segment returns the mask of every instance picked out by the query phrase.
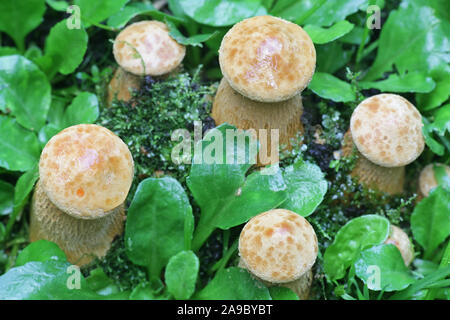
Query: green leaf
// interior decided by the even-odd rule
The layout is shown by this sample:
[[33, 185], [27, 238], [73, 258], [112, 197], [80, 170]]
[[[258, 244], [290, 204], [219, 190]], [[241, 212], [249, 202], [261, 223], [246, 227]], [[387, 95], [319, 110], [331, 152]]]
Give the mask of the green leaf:
[[194, 298], [202, 300], [270, 300], [271, 298], [268, 289], [259, 281], [252, 277], [247, 270], [236, 267], [231, 267], [229, 268], [220, 270], [212, 280], [207, 285], [207, 286], [197, 293]]
[[0, 56], [6, 56], [20, 54], [20, 53], [16, 48], [12, 47], [0, 47]]
[[26, 204], [28, 199], [28, 197], [32, 190], [39, 176], [37, 161], [34, 166], [29, 170], [20, 176], [15, 186], [14, 195], [14, 213], [20, 213]]
[[135, 287], [130, 295], [130, 300], [154, 300], [156, 299], [151, 288], [151, 287], [148, 283], [144, 282], [145, 283], [140, 283]]
[[[227, 124], [223, 124], [216, 128], [209, 131], [202, 141], [195, 147], [201, 152], [196, 152], [187, 181], [188, 186], [201, 209], [201, 215], [195, 233], [193, 241], [193, 249], [197, 251], [216, 227], [227, 229], [243, 223], [252, 217], [260, 213], [274, 208], [280, 205], [286, 198], [285, 186], [279, 168], [274, 166], [263, 171], [251, 173], [246, 179], [245, 174], [256, 160], [256, 141], [252, 138], [246, 140], [247, 133]], [[207, 164], [206, 157], [214, 152], [217, 158]], [[237, 138], [227, 143], [227, 135], [230, 139], [234, 133]], [[236, 155], [243, 155], [242, 161], [237, 161]], [[255, 152], [251, 153], [252, 145]], [[246, 141], [241, 144], [237, 141]]]
[[46, 0], [46, 3], [53, 9], [57, 11], [63, 11], [65, 12], [69, 6], [68, 2], [63, 0]]
[[[69, 29], [67, 26], [67, 20], [64, 20], [53, 26], [46, 40], [45, 47], [45, 53], [43, 57], [37, 60], [40, 65], [51, 78], [57, 72], [64, 74], [70, 74], [78, 67], [83, 60], [84, 55], [87, 49], [88, 36], [84, 28], [76, 29]], [[98, 2], [90, 1], [92, 3], [96, 3]]]
[[174, 39], [179, 43], [183, 45], [189, 45], [194, 46], [203, 47], [202, 43], [218, 35], [219, 34], [218, 30], [213, 33], [207, 34], [198, 34], [190, 37], [186, 37], [177, 29], [175, 24], [172, 22], [166, 19], [165, 23], [169, 28], [170, 32], [170, 36]]
[[429, 258], [434, 251], [450, 234], [450, 218], [449, 214], [450, 210], [450, 191], [445, 189], [441, 186], [439, 186], [431, 191], [429, 196], [420, 201], [418, 205], [415, 207], [411, 217], [411, 227], [414, 238], [425, 250], [425, 258]]
[[295, 293], [290, 289], [285, 287], [277, 286], [273, 286], [268, 288], [271, 296], [273, 300], [299, 300], [299, 298], [296, 293]]
[[362, 81], [358, 84], [364, 89], [369, 89], [374, 88], [379, 90], [383, 92], [423, 92], [421, 93], [431, 92], [435, 88], [436, 84], [432, 78], [421, 72], [411, 72], [404, 75], [400, 76], [396, 74], [392, 74], [386, 79], [381, 81], [375, 82], [366, 82]]
[[321, 97], [325, 99], [329, 99], [338, 102], [347, 102], [354, 101], [356, 97], [355, 93], [350, 84], [341, 80], [330, 74], [318, 72], [316, 72], [313, 77], [308, 87], [316, 94]]
[[424, 94], [416, 94], [417, 105], [419, 109], [425, 111], [433, 109], [439, 106], [443, 103], [449, 98], [450, 94], [450, 67], [447, 63], [437, 67], [429, 73], [436, 83], [436, 87], [430, 93]]
[[312, 40], [315, 44], [324, 44], [335, 40], [342, 37], [353, 29], [354, 26], [355, 25], [345, 20], [338, 22], [332, 26], [328, 28], [323, 28], [316, 25], [311, 25], [309, 24], [304, 27], [304, 29], [308, 34]]
[[[108, 296], [115, 299], [115, 298], [120, 291], [116, 284], [115, 285], [113, 280], [109, 278], [101, 268], [97, 268], [89, 272], [89, 277], [85, 278], [89, 289], [95, 292], [100, 295], [104, 296]], [[121, 299], [128, 299], [126, 297]]]
[[72, 283], [70, 277], [76, 275], [69, 269], [72, 265], [65, 261], [57, 260], [49, 260], [44, 262], [29, 262], [22, 266], [11, 269], [0, 277], [0, 299], [9, 300], [56, 300], [60, 299], [65, 300], [90, 299], [95, 299], [99, 297], [87, 287], [86, 282], [80, 272], [80, 289], [69, 289], [68, 283]]
[[326, 250], [324, 256], [324, 270], [331, 280], [336, 280], [344, 277], [346, 269], [351, 266], [361, 251], [370, 246], [383, 243], [389, 235], [390, 227], [389, 221], [385, 218], [377, 215], [365, 215], [351, 220], [338, 231], [332, 244]]
[[57, 126], [56, 125], [52, 123], [48, 123], [44, 127], [43, 126], [39, 132], [38, 137], [41, 147], [44, 148], [47, 143], [51, 138], [62, 130], [61, 127]]
[[0, 111], [6, 112], [9, 109], [21, 125], [31, 130], [38, 130], [44, 125], [50, 105], [51, 91], [50, 85], [44, 73], [42, 73], [36, 65], [22, 56], [14, 55], [8, 56], [0, 57]]
[[99, 23], [120, 11], [119, 10], [130, 0], [117, 0], [113, 1], [107, 0], [98, 0], [94, 1], [90, 0], [74, 0], [74, 5], [80, 6], [81, 18], [86, 28], [93, 24]]
[[5, 32], [12, 37], [16, 45], [21, 52], [23, 52], [25, 48], [25, 38], [27, 34], [38, 26], [43, 20], [43, 16], [46, 9], [45, 4], [45, 0], [15, 0], [13, 1], [0, 1], [0, 31]]
[[436, 66], [445, 62], [446, 58], [444, 58], [446, 52], [450, 51], [450, 46], [447, 35], [448, 34], [449, 22], [439, 20], [435, 15], [434, 9], [427, 7], [410, 6], [400, 8], [391, 12], [386, 22], [381, 30], [377, 56], [369, 71], [363, 80], [371, 81], [381, 77], [384, 72], [392, 70], [394, 64], [402, 76], [407, 71], [420, 71], [427, 72]]
[[443, 186], [444, 189], [450, 190], [450, 174], [446, 173], [448, 172], [446, 168], [442, 165], [438, 165], [434, 164], [433, 167], [433, 172], [436, 180], [438, 184], [439, 185]]
[[[340, 42], [346, 43], [359, 45], [362, 41], [365, 28], [361, 27], [355, 26], [351, 31], [339, 39]], [[371, 37], [367, 36], [365, 44], [366, 44], [370, 42], [370, 38]]]
[[358, 259], [355, 264], [355, 273], [367, 286], [371, 290], [383, 290], [388, 292], [393, 291], [403, 290], [416, 280], [415, 279], [407, 267], [406, 267], [402, 258], [400, 252], [396, 246], [391, 244], [381, 244], [362, 251]]
[[236, 0], [180, 0], [179, 3], [183, 9], [185, 14], [197, 22], [203, 24], [214, 26], [230, 26], [246, 18], [253, 16], [261, 6], [261, 0], [248, 0], [244, 1]]
[[29, 262], [34, 262], [32, 261], [40, 262], [44, 262], [48, 260], [56, 260], [67, 261], [66, 255], [58, 246], [58, 245], [50, 241], [44, 240], [40, 240], [31, 243], [20, 252], [17, 257], [15, 265], [17, 267], [24, 265]]
[[76, 96], [66, 110], [63, 117], [63, 126], [66, 127], [79, 124], [89, 124], [93, 123], [97, 120], [99, 113], [99, 108], [97, 96], [95, 94], [87, 92], [81, 92]]
[[301, 161], [300, 161], [286, 168], [283, 173], [283, 177], [287, 187], [288, 198], [281, 206], [281, 208], [285, 208], [305, 217], [309, 216], [317, 207], [322, 202], [323, 198], [327, 191], [327, 182], [319, 167], [313, 164]]
[[139, 2], [137, 3], [132, 3], [123, 7], [117, 12], [109, 17], [107, 21], [107, 25], [114, 28], [120, 29], [124, 27], [131, 19], [143, 13], [152, 11], [156, 11], [156, 10], [151, 3], [143, 3]]
[[[348, 63], [349, 63], [352, 57], [356, 47], [353, 47], [349, 50], [344, 50], [342, 42], [335, 41], [324, 45], [317, 45], [316, 47], [317, 61], [316, 72], [326, 73], [333, 74]], [[330, 57], [334, 57], [331, 60]]]
[[165, 272], [165, 281], [169, 292], [177, 299], [189, 299], [194, 292], [199, 270], [199, 260], [195, 254], [191, 251], [182, 251], [171, 258], [168, 263]]
[[[447, 150], [450, 150], [450, 143], [445, 136], [445, 131], [450, 131], [450, 123], [448, 120], [442, 121], [439, 120], [431, 123], [427, 118], [423, 117], [422, 118], [424, 125], [422, 128], [422, 132], [424, 136], [426, 144], [433, 152], [440, 156], [444, 155], [445, 149], [441, 142], [447, 142], [446, 145]], [[435, 132], [441, 139], [441, 141], [437, 141], [434, 136]], [[449, 106], [450, 104], [443, 107]]]
[[0, 180], [0, 216], [7, 215], [8, 215], [13, 212], [13, 208], [14, 186], [4, 181]]
[[158, 277], [162, 269], [167, 263], [172, 256], [185, 249], [185, 219], [193, 220], [192, 211], [189, 201], [185, 192], [177, 180], [169, 177], [165, 177], [160, 179], [152, 178], [147, 178], [140, 183], [128, 211], [125, 233], [125, 241], [128, 257], [136, 264], [148, 267], [152, 277]]
[[32, 168], [39, 160], [40, 150], [39, 142], [37, 136], [32, 132], [21, 127], [15, 120], [5, 116], [0, 116], [0, 166], [9, 170], [16, 171], [26, 171]]
[[[348, 16], [359, 10], [357, 9], [368, 2], [367, 0], [336, 0], [332, 1], [326, 1], [309, 16], [303, 21], [298, 22], [319, 26], [330, 26], [339, 21], [343, 20]], [[306, 0], [290, 0], [286, 1], [278, 1], [275, 5], [270, 14], [292, 21], [297, 21], [302, 17], [304, 13], [311, 9], [316, 5], [316, 1]]]

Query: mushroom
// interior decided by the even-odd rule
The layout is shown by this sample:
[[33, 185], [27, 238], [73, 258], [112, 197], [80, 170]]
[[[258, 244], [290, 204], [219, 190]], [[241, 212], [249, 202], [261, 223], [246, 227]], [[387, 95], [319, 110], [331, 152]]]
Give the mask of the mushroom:
[[344, 138], [343, 149], [343, 155], [348, 157], [353, 151], [355, 145], [358, 159], [351, 173], [361, 183], [372, 189], [392, 194], [397, 194], [403, 192], [404, 174], [404, 166], [418, 158], [424, 149], [424, 140], [422, 132], [422, 123], [420, 113], [409, 101], [398, 95], [392, 94], [379, 94], [366, 99], [359, 104], [351, 116], [350, 127]]
[[[224, 78], [221, 83], [213, 104], [212, 116], [217, 125], [226, 122], [234, 125], [240, 129], [267, 129], [269, 134], [271, 129], [279, 130], [280, 141], [285, 144], [299, 132], [303, 133], [303, 129], [300, 118], [303, 111], [300, 93], [304, 90], [310, 81], [315, 69], [316, 53], [312, 41], [305, 31], [298, 25], [282, 19], [270, 16], [258, 16], [243, 20], [232, 27], [223, 38], [219, 51], [219, 62]], [[261, 141], [261, 148], [268, 150], [267, 145]], [[262, 163], [260, 158], [259, 165], [265, 165], [269, 163]], [[286, 147], [291, 147], [289, 142]]]
[[125, 217], [124, 204], [132, 182], [134, 171], [134, 164], [131, 154], [126, 145], [120, 138], [106, 128], [97, 125], [79, 124], [65, 129], [50, 139], [42, 151], [39, 164], [39, 178], [32, 202], [30, 224], [30, 242], [44, 239], [55, 242], [66, 254], [69, 262], [80, 265], [88, 263], [96, 256], [101, 257], [106, 254], [114, 237], [122, 232]]
[[317, 238], [313, 228], [305, 218], [289, 210], [281, 209], [273, 209], [253, 217], [244, 227], [240, 235], [239, 242], [240, 266], [248, 270], [252, 275], [261, 280], [268, 286], [278, 285], [290, 288], [302, 299], [307, 299], [312, 279], [312, 273], [311, 269], [316, 259], [318, 252]]
[[435, 175], [433, 167], [435, 166], [444, 167], [446, 174], [450, 179], [450, 167], [440, 163], [434, 164], [429, 164], [423, 168], [421, 172], [419, 177], [418, 188], [418, 200], [428, 196], [432, 189], [436, 188], [438, 185]]
[[114, 42], [113, 49], [113, 53], [116, 61], [120, 66], [114, 75], [109, 85], [108, 102], [110, 103], [116, 94], [119, 100], [127, 101], [131, 99], [130, 88], [137, 89], [140, 87], [140, 81], [142, 76], [161, 76], [169, 73], [176, 69], [180, 64], [185, 56], [186, 48], [175, 41], [169, 34], [169, 29], [164, 23], [157, 21], [140, 21], [132, 24], [128, 26], [119, 33]]
[[404, 261], [406, 266], [409, 266], [412, 261], [414, 257], [414, 252], [412, 244], [407, 234], [400, 228], [391, 224], [389, 237], [385, 241], [386, 244], [392, 244], [396, 246], [399, 250]]

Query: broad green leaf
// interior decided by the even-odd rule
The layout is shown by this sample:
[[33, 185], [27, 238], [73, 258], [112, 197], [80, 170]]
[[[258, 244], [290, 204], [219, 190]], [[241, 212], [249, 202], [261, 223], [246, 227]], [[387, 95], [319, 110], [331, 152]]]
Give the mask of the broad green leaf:
[[[341, 68], [345, 66], [351, 59], [355, 51], [355, 46], [348, 50], [344, 50], [342, 42], [337, 41], [322, 45], [317, 45], [316, 48], [317, 59], [316, 68], [317, 68], [316, 72], [326, 73], [333, 74]], [[331, 60], [330, 57], [334, 57]]]
[[194, 292], [199, 270], [199, 260], [195, 254], [191, 251], [182, 251], [171, 258], [168, 263], [165, 272], [165, 281], [169, 292], [177, 299], [189, 299]]
[[[108, 296], [114, 299], [118, 298], [117, 296], [120, 292], [119, 288], [115, 285], [113, 280], [109, 278], [101, 268], [97, 268], [92, 270], [89, 275], [86, 279], [87, 284], [89, 289], [95, 292], [100, 295], [104, 296]], [[127, 299], [127, 296], [122, 299]]]
[[12, 47], [0, 47], [0, 56], [6, 56], [20, 54], [18, 50], [16, 48]]
[[9, 117], [0, 115], [0, 167], [14, 171], [26, 171], [32, 168], [39, 161], [40, 149], [39, 142], [36, 134], [22, 127], [13, 119]]
[[381, 244], [362, 251], [361, 252], [359, 257], [355, 264], [355, 273], [367, 286], [370, 290], [374, 290], [378, 291], [383, 290], [387, 292], [400, 290], [404, 289], [416, 280], [405, 265], [400, 252], [397, 247], [391, 244]]
[[151, 3], [143, 3], [139, 2], [137, 3], [132, 3], [123, 7], [117, 12], [108, 18], [107, 25], [111, 27], [120, 29], [124, 27], [128, 22], [130, 20], [140, 14], [146, 12], [156, 10]]
[[327, 189], [327, 182], [319, 167], [310, 163], [300, 161], [286, 168], [283, 173], [283, 177], [287, 187], [288, 198], [281, 206], [281, 208], [285, 208], [305, 217], [310, 215], [322, 201]]
[[197, 22], [203, 24], [214, 26], [230, 26], [246, 18], [253, 16], [261, 6], [261, 0], [249, 0], [245, 1], [235, 0], [180, 0], [179, 3], [186, 15], [190, 17]]
[[41, 147], [44, 148], [47, 143], [51, 138], [62, 130], [60, 126], [56, 126], [56, 125], [52, 123], [48, 123], [44, 127], [43, 126], [39, 132], [38, 137]]
[[88, 124], [93, 123], [97, 120], [99, 113], [99, 108], [97, 96], [95, 94], [87, 92], [82, 92], [74, 98], [72, 102], [67, 108], [64, 114], [63, 121], [63, 127], [68, 127], [73, 125], [82, 124]]
[[368, 72], [363, 80], [372, 81], [382, 76], [384, 72], [392, 70], [394, 64], [401, 75], [408, 71], [420, 71], [427, 72], [443, 62], [445, 59], [446, 52], [450, 51], [450, 44], [447, 36], [449, 28], [449, 22], [439, 20], [436, 16], [432, 8], [425, 6], [421, 7], [415, 6], [408, 6], [392, 11], [381, 30], [377, 55], [375, 60]]
[[296, 293], [295, 293], [290, 289], [285, 287], [277, 286], [268, 287], [272, 300], [299, 300], [299, 298]]
[[417, 106], [420, 110], [425, 111], [433, 109], [439, 106], [443, 103], [449, 98], [450, 94], [450, 67], [448, 64], [444, 64], [439, 66], [430, 72], [431, 76], [436, 83], [436, 87], [430, 93], [424, 94], [417, 94], [416, 97], [417, 102]]
[[434, 121], [432, 124], [432, 129], [442, 136], [448, 131], [450, 131], [450, 103], [447, 104], [441, 107], [434, 112]]
[[31, 243], [20, 252], [17, 257], [15, 265], [17, 267], [22, 266], [29, 262], [44, 262], [48, 260], [56, 260], [67, 261], [65, 253], [53, 242], [45, 240], [40, 240]]
[[396, 74], [391, 74], [387, 79], [375, 82], [366, 82], [362, 81], [359, 83], [362, 88], [365, 89], [375, 88], [383, 92], [423, 92], [421, 93], [431, 92], [435, 88], [436, 84], [432, 78], [421, 72], [411, 72], [404, 75], [400, 76]]
[[[339, 38], [339, 41], [345, 43], [354, 44], [359, 45], [362, 41], [363, 36], [364, 32], [364, 28], [363, 27], [355, 26], [351, 31], [343, 36], [344, 37]], [[371, 41], [370, 40], [370, 36], [367, 36], [366, 40], [366, 44]]]
[[[195, 232], [193, 242], [193, 249], [197, 251], [214, 229], [218, 227], [225, 229], [236, 226], [245, 222], [252, 217], [260, 213], [277, 207], [286, 199], [285, 186], [278, 167], [267, 168], [262, 172], [254, 172], [246, 178], [245, 174], [256, 160], [257, 142], [252, 138], [248, 139], [249, 134], [226, 123], [208, 132], [204, 139], [197, 144], [198, 152], [195, 152], [190, 174], [187, 179], [188, 186], [201, 209], [200, 219]], [[215, 158], [208, 160], [207, 156], [214, 153]], [[234, 134], [237, 138], [232, 140]]]
[[37, 161], [32, 168], [20, 176], [15, 186], [14, 195], [14, 213], [20, 213], [28, 201], [28, 197], [33, 189], [34, 186], [39, 177], [38, 166]]
[[14, 201], [13, 203], [14, 191], [14, 186], [4, 181], [0, 180], [0, 216], [7, 215], [8, 215], [13, 212], [13, 207]]
[[424, 198], [415, 208], [411, 216], [411, 228], [415, 239], [425, 250], [425, 257], [430, 257], [433, 252], [450, 234], [450, 191], [445, 189], [441, 186], [439, 186], [431, 191], [428, 197]]
[[152, 291], [151, 287], [148, 283], [144, 282], [145, 283], [140, 283], [135, 287], [130, 295], [130, 300], [155, 300], [156, 298], [153, 292]]
[[[445, 149], [450, 150], [450, 142], [445, 136], [445, 131], [450, 130], [450, 124], [448, 120], [431, 122], [425, 117], [421, 117], [424, 125], [422, 128], [422, 132], [424, 136], [426, 145], [435, 153], [440, 156], [444, 155]], [[436, 134], [440, 137], [440, 141], [436, 140], [435, 135]], [[446, 147], [442, 144], [444, 142]]]
[[316, 94], [321, 97], [325, 99], [329, 99], [338, 102], [348, 102], [353, 101], [357, 98], [354, 91], [349, 83], [343, 81], [332, 75], [327, 73], [316, 72], [313, 77], [308, 87]]
[[18, 123], [31, 130], [37, 131], [44, 125], [50, 105], [51, 91], [50, 85], [45, 75], [35, 64], [23, 57], [18, 55], [0, 57], [0, 111], [6, 112], [9, 109], [16, 118]]
[[[82, 61], [87, 48], [88, 36], [84, 28], [76, 29], [70, 29], [66, 26], [68, 21], [64, 20], [53, 26], [46, 40], [45, 47], [45, 53], [42, 59], [38, 59], [38, 62], [46, 72], [51, 77], [58, 72], [65, 74], [71, 73], [79, 66]], [[98, 2], [89, 1], [93, 4]]]
[[197, 293], [194, 297], [195, 299], [204, 300], [270, 300], [271, 298], [268, 289], [259, 281], [252, 277], [247, 270], [236, 267], [230, 267], [230, 268], [219, 271], [213, 279], [207, 285], [207, 286]]
[[53, 9], [57, 11], [66, 11], [69, 6], [68, 2], [64, 0], [46, 0], [46, 3]]
[[328, 28], [324, 28], [314, 25], [309, 24], [304, 27], [304, 29], [308, 34], [312, 40], [315, 44], [324, 44], [335, 40], [342, 37], [353, 29], [354, 26], [355, 25], [345, 20], [340, 21]]
[[354, 13], [363, 5], [368, 3], [368, 0], [344, 0], [322, 1], [322, 3], [305, 21], [298, 21], [302, 16], [316, 5], [320, 0], [293, 0], [289, 1], [280, 1], [275, 5], [270, 14], [292, 21], [319, 26], [330, 26], [339, 21], [343, 20], [348, 16]]
[[25, 48], [25, 38], [27, 34], [38, 26], [43, 20], [43, 16], [46, 9], [45, 0], [4, 0], [0, 2], [0, 31], [5, 32], [12, 37], [16, 45], [21, 52], [23, 52]]
[[165, 23], [169, 28], [170, 32], [170, 36], [174, 39], [179, 43], [183, 45], [189, 45], [194, 46], [203, 47], [202, 43], [218, 35], [219, 32], [217, 31], [213, 33], [207, 34], [198, 34], [190, 37], [186, 37], [179, 31], [174, 23], [166, 19]]
[[192, 209], [186, 194], [182, 187], [177, 180], [169, 177], [165, 177], [160, 179], [152, 178], [148, 178], [141, 182], [138, 187], [134, 197], [128, 210], [125, 232], [125, 241], [128, 257], [136, 264], [148, 267], [152, 277], [158, 277], [162, 269], [167, 263], [172, 256], [185, 249], [185, 220], [193, 220]]
[[57, 260], [49, 260], [44, 262], [29, 262], [22, 266], [16, 267], [11, 269], [0, 277], [0, 299], [9, 300], [59, 300], [96, 299], [100, 297], [89, 289], [84, 278], [80, 272], [80, 289], [69, 289], [76, 284], [76, 270], [72, 265], [65, 261]]
[[443, 186], [444, 189], [450, 190], [450, 173], [448, 173], [448, 169], [442, 165], [435, 165], [437, 164], [433, 165], [433, 172], [436, 180], [438, 184], [439, 185]]
[[99, 23], [108, 18], [112, 15], [117, 13], [129, 0], [117, 0], [113, 1], [109, 0], [98, 0], [94, 1], [90, 0], [74, 0], [74, 5], [80, 6], [81, 18], [83, 23], [86, 28], [93, 24]]
[[332, 244], [326, 250], [324, 256], [324, 270], [331, 280], [336, 280], [344, 277], [346, 269], [353, 264], [360, 252], [370, 246], [383, 243], [389, 235], [390, 227], [389, 221], [385, 218], [377, 215], [365, 215], [351, 220], [338, 231]]

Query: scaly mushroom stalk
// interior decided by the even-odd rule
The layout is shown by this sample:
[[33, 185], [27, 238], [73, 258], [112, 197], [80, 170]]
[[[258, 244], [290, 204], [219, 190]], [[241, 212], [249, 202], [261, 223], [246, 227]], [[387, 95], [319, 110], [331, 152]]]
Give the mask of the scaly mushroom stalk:
[[42, 152], [39, 164], [39, 172], [40, 178], [33, 196], [30, 226], [30, 241], [45, 239], [55, 242], [65, 251], [70, 262], [80, 265], [88, 263], [96, 256], [100, 257], [106, 254], [114, 237], [123, 231], [124, 209], [123, 205], [132, 183], [134, 168], [133, 160], [130, 152], [124, 142], [112, 132], [107, 129], [97, 125], [88, 125], [82, 124], [67, 128], [56, 135], [48, 142]]
[[440, 163], [435, 164], [429, 164], [423, 168], [420, 174], [418, 184], [418, 190], [417, 192], [418, 196], [417, 200], [419, 201], [424, 198], [428, 196], [432, 189], [436, 188], [438, 185], [433, 167], [436, 166], [443, 167], [447, 175], [450, 179], [450, 167]]
[[345, 157], [351, 154], [354, 146], [357, 150], [358, 160], [351, 174], [363, 184], [372, 189], [392, 194], [397, 194], [403, 192], [404, 174], [404, 166], [412, 162], [419, 157], [424, 148], [424, 140], [422, 132], [422, 125], [421, 116], [417, 109], [408, 101], [402, 97], [394, 94], [379, 94], [366, 99], [357, 106], [352, 115], [349, 131], [346, 133], [343, 144], [343, 153]]
[[[308, 84], [311, 79], [315, 69], [316, 54], [314, 46], [310, 38], [302, 28], [295, 24], [285, 20], [269, 16], [258, 16], [241, 21], [232, 27], [223, 38], [219, 51], [219, 59], [220, 67], [224, 76], [214, 102], [212, 115], [217, 124], [225, 122], [232, 123], [240, 129], [269, 129], [268, 136], [271, 129], [278, 129], [281, 143], [286, 143], [290, 149], [290, 139], [295, 137], [298, 132], [302, 133], [303, 129], [300, 118], [302, 113], [302, 109], [300, 93]], [[264, 141], [260, 141], [262, 150], [270, 150]], [[265, 165], [272, 162], [264, 163], [260, 160], [257, 165]]]
[[311, 269], [317, 257], [318, 249], [317, 238], [313, 228], [305, 218], [291, 211], [283, 209], [274, 209], [255, 216], [244, 226], [239, 239], [240, 266], [246, 269], [253, 275], [269, 286], [279, 285], [290, 288], [302, 299], [307, 299], [312, 279], [312, 273]]
[[113, 53], [116, 61], [119, 65], [118, 69], [115, 73], [109, 85], [108, 100], [109, 105], [115, 96], [121, 100], [128, 101], [131, 97], [130, 89], [139, 89], [142, 77], [148, 75], [155, 77], [159, 77], [168, 74], [177, 68], [181, 63], [185, 55], [186, 49], [183, 45], [178, 44], [169, 34], [169, 29], [164, 23], [157, 21], [142, 21], [131, 24], [119, 33], [114, 42], [113, 49]]

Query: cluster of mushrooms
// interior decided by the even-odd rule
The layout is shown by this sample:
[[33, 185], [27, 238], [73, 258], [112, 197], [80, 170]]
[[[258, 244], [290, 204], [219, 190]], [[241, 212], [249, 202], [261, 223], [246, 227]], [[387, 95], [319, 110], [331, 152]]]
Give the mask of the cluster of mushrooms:
[[[125, 216], [124, 203], [133, 179], [133, 158], [122, 140], [109, 130], [100, 126], [80, 124], [63, 130], [48, 142], [42, 153], [39, 165], [40, 178], [33, 196], [30, 229], [30, 240], [48, 239], [55, 242], [65, 251], [70, 262], [82, 265], [105, 255], [114, 237], [122, 233]], [[258, 16], [241, 21], [231, 28], [222, 40], [219, 52], [219, 61], [223, 76], [213, 103], [212, 116], [217, 125], [226, 122], [239, 128], [256, 130], [262, 149], [271, 150], [271, 139], [258, 130], [278, 129], [280, 143], [291, 149], [290, 141], [303, 131], [301, 116], [303, 112], [301, 93], [307, 86], [314, 73], [316, 60], [315, 48], [309, 36], [300, 26], [282, 19], [269, 16]], [[342, 152], [345, 157], [356, 151], [359, 158], [351, 174], [367, 187], [391, 194], [402, 193], [404, 180], [404, 167], [419, 157], [424, 148], [421, 115], [411, 103], [402, 97], [392, 94], [379, 94], [362, 101], [352, 114], [350, 127], [344, 138]], [[317, 238], [313, 228], [305, 218], [289, 210], [275, 209], [256, 215], [244, 226], [239, 239], [240, 266], [269, 286], [279, 285], [290, 288], [302, 299], [307, 299], [313, 277], [312, 269], [318, 254]], [[132, 90], [138, 88], [144, 76], [161, 77], [176, 70], [185, 56], [185, 48], [170, 37], [167, 26], [159, 21], [143, 21], [130, 25], [118, 34], [114, 44], [114, 55], [119, 66], [111, 82], [108, 99], [130, 100]], [[406, 233], [393, 225], [387, 242], [398, 246], [406, 265], [410, 265], [414, 255], [412, 245]], [[421, 172], [418, 193], [424, 198], [437, 184], [430, 164]], [[274, 159], [266, 153], [258, 158], [258, 166], [274, 163]], [[450, 177], [450, 168], [446, 167], [446, 172]]]

